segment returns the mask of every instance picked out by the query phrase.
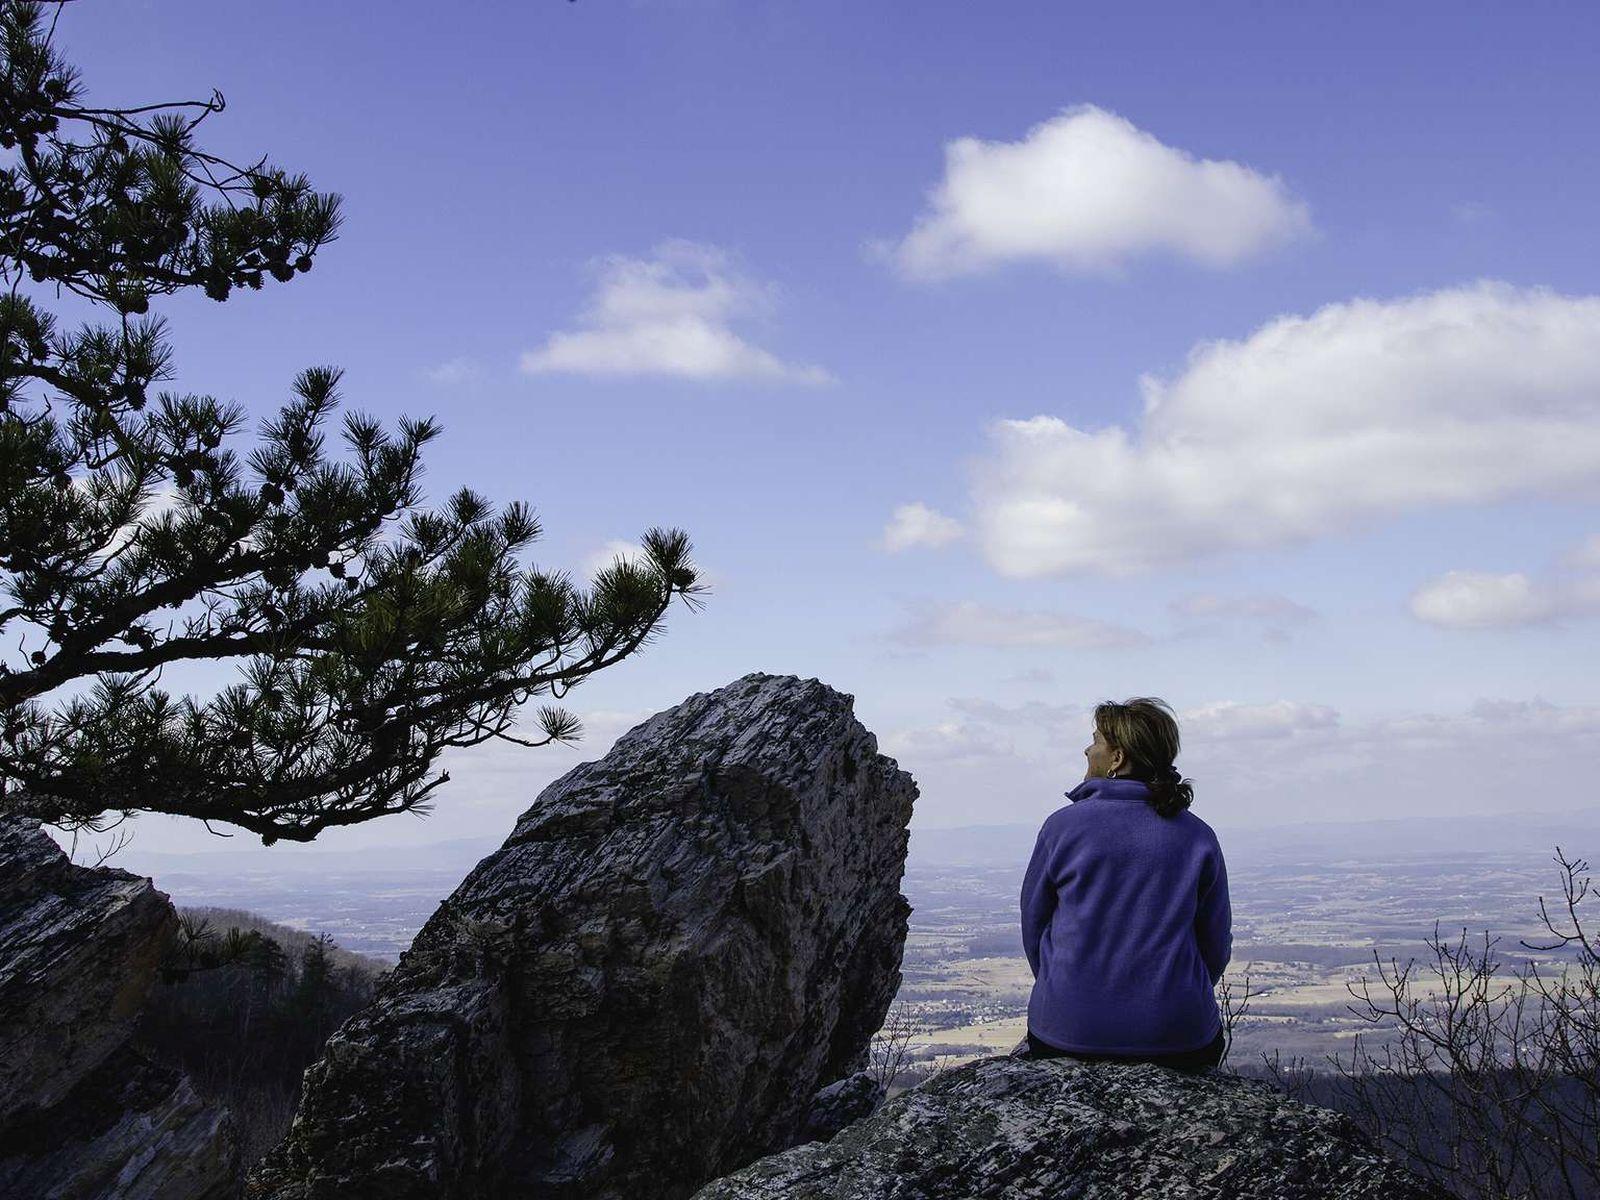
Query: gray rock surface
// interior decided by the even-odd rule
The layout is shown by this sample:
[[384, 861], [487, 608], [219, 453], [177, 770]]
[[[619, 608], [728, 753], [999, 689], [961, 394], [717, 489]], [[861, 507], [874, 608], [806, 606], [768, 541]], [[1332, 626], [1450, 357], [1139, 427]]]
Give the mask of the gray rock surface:
[[237, 1169], [232, 1123], [223, 1110], [201, 1103], [184, 1075], [152, 1065], [126, 1046], [178, 918], [167, 897], [144, 878], [119, 870], [75, 866], [35, 822], [0, 815], [0, 1195], [60, 1200], [118, 1197], [194, 1200], [228, 1193]]
[[152, 1064], [125, 1047], [113, 1053], [58, 1105], [15, 1122], [4, 1133], [4, 1156], [0, 1158], [0, 1196], [52, 1200], [221, 1200], [236, 1193], [237, 1154], [232, 1122], [225, 1109], [201, 1101], [184, 1073]]
[[818, 1090], [811, 1103], [796, 1143], [826, 1141], [846, 1126], [871, 1115], [885, 1100], [885, 1088], [867, 1072], [858, 1072]]
[[59, 1100], [127, 1040], [153, 979], [167, 940], [176, 926], [176, 916], [167, 898], [146, 879], [118, 870], [76, 867], [36, 822], [0, 816], [0, 1123], [24, 1107], [47, 1107]]
[[1449, 1200], [1449, 1196], [1380, 1153], [1344, 1115], [1289, 1099], [1265, 1083], [1212, 1070], [1192, 1075], [1152, 1064], [985, 1058], [944, 1072], [887, 1101], [874, 1115], [847, 1127], [826, 1143], [809, 1143], [766, 1158], [699, 1190], [693, 1200], [1052, 1200], [1128, 1200], [1142, 1197], [1189, 1200]]
[[253, 1176], [248, 1192], [260, 1197], [569, 1197], [671, 1200], [773, 1149], [791, 1144], [816, 1090], [861, 1068], [897, 987], [909, 906], [899, 892], [915, 786], [853, 716], [849, 698], [813, 680], [755, 674], [658, 714], [625, 735], [603, 759], [582, 765], [544, 790], [502, 847], [479, 865], [426, 925], [373, 1004], [338, 1031], [306, 1078], [305, 1096], [290, 1135]]

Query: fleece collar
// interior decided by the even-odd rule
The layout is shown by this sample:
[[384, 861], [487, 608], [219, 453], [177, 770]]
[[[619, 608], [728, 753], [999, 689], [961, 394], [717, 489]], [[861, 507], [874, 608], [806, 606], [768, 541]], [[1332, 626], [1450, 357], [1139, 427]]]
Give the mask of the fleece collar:
[[1064, 794], [1073, 802], [1089, 799], [1108, 799], [1146, 802], [1150, 795], [1146, 782], [1130, 778], [1099, 778], [1086, 779]]

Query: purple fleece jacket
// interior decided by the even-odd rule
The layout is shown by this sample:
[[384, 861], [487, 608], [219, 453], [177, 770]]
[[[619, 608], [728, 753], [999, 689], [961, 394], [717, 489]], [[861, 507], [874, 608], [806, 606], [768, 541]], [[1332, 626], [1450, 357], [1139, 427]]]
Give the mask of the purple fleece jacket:
[[1213, 989], [1231, 956], [1231, 913], [1225, 864], [1214, 830], [1188, 810], [1165, 819], [1148, 803], [1149, 788], [1139, 780], [1097, 778], [1086, 780], [1066, 794], [1073, 802], [1045, 819], [1021, 889], [1021, 924], [1024, 948], [1035, 977], [1028, 1010], [1028, 1029], [1043, 1041], [1063, 1050], [1115, 1054], [1178, 1053], [1206, 1046], [1221, 1028]]

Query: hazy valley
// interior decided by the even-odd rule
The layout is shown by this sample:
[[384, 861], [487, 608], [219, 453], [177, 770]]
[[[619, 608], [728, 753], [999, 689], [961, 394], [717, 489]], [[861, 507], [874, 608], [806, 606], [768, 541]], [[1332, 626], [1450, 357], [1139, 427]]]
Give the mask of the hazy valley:
[[[1262, 1053], [1305, 1058], [1320, 1066], [1328, 1053], [1347, 1053], [1355, 1034], [1374, 1039], [1379, 1033], [1350, 1011], [1349, 983], [1378, 978], [1373, 958], [1432, 961], [1424, 939], [1433, 932], [1479, 944], [1488, 930], [1508, 974], [1531, 954], [1518, 939], [1539, 943], [1538, 897], [1560, 897], [1559, 874], [1551, 857], [1557, 845], [1580, 857], [1600, 842], [1600, 809], [1572, 813], [1463, 818], [1447, 826], [1418, 820], [1305, 824], [1220, 832], [1229, 864], [1236, 946], [1228, 977], [1241, 991], [1249, 969], [1250, 1005], [1237, 1026], [1232, 1061], [1257, 1061]], [[1030, 976], [1017, 933], [1017, 894], [1035, 830], [1024, 826], [914, 830], [903, 890], [913, 907], [897, 1004], [919, 1029], [910, 1044], [910, 1059], [941, 1067], [1010, 1049], [1023, 1035]], [[295, 928], [328, 933], [344, 948], [393, 962], [443, 898], [493, 845], [475, 840], [361, 856], [311, 850], [227, 851], [206, 855], [138, 855], [136, 843], [124, 856], [126, 868], [151, 874], [178, 904], [242, 908]]]

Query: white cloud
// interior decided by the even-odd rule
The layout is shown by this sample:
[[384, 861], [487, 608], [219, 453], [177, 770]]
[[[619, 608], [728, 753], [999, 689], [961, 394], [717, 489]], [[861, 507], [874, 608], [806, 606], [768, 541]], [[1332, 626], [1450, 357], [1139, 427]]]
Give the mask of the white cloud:
[[1415, 617], [1429, 624], [1451, 629], [1479, 629], [1539, 625], [1573, 618], [1600, 615], [1600, 579], [1569, 580], [1550, 578], [1532, 578], [1522, 573], [1498, 574], [1458, 570], [1451, 571], [1419, 588], [1410, 599], [1410, 609]]
[[1451, 628], [1477, 628], [1538, 623], [1551, 619], [1555, 614], [1551, 596], [1522, 573], [1492, 574], [1468, 571], [1452, 571], [1425, 585], [1412, 596], [1410, 605], [1413, 615], [1428, 623]]
[[971, 602], [925, 604], [917, 607], [908, 621], [894, 636], [901, 643], [915, 645], [961, 645], [997, 648], [1054, 647], [1081, 649], [1126, 648], [1145, 644], [1149, 639], [1139, 631], [1092, 618], [1052, 612], [1005, 610]]
[[1081, 703], [1063, 703], [1055, 704], [1034, 700], [1012, 705], [1003, 704], [989, 699], [967, 697], [949, 699], [948, 706], [970, 720], [997, 727], [1016, 729], [1030, 728], [1059, 731], [1064, 729], [1082, 727], [1087, 735], [1094, 705]]
[[1223, 787], [1232, 779], [1278, 793], [1297, 788], [1327, 793], [1331, 806], [1324, 818], [1362, 815], [1342, 812], [1344, 805], [1381, 817], [1432, 811], [1446, 819], [1456, 811], [1504, 811], [1528, 805], [1530, 777], [1542, 781], [1537, 794], [1561, 808], [1560, 794], [1572, 794], [1571, 806], [1590, 802], [1579, 773], [1600, 748], [1600, 706], [1557, 706], [1542, 700], [1480, 699], [1461, 712], [1402, 712], [1309, 732], [1292, 740], [1248, 743], [1248, 758], [1220, 743], [1212, 748], [1197, 740], [1196, 748]]
[[1090, 105], [1073, 107], [1033, 127], [1020, 142], [988, 142], [967, 136], [946, 144], [945, 176], [929, 195], [929, 208], [892, 253], [901, 270], [912, 277], [933, 278], [969, 273], [1009, 261], [1042, 260], [1070, 272], [1111, 272], [1132, 258], [1161, 251], [1214, 267], [1228, 266], [1311, 230], [1307, 209], [1279, 180], [1232, 161], [1202, 160], [1162, 143], [1122, 117]]
[[922, 546], [937, 548], [961, 537], [964, 530], [959, 522], [917, 501], [897, 507], [883, 533], [882, 547], [893, 554], [910, 548]]
[[[1283, 699], [1265, 703], [1215, 701], [1179, 710], [1176, 715], [1184, 736], [1207, 741], [1228, 741], [1284, 738], [1338, 727], [1340, 718], [1335, 708]], [[1008, 705], [977, 698], [953, 698], [947, 703], [969, 724], [1013, 731], [1028, 729], [1060, 732], [1081, 730], [1086, 740], [1092, 728], [1093, 703], [1050, 704], [1037, 701]]]
[[788, 363], [743, 338], [731, 328], [738, 320], [761, 314], [770, 306], [772, 288], [743, 276], [726, 253], [712, 246], [672, 240], [656, 247], [648, 259], [612, 256], [599, 263], [599, 283], [579, 329], [552, 333], [541, 348], [522, 354], [521, 369], [528, 374], [563, 373], [597, 376], [662, 375], [697, 380], [749, 379], [808, 384], [830, 383], [833, 377], [821, 367]]
[[1181, 731], [1195, 740], [1224, 741], [1291, 738], [1309, 732], [1335, 729], [1339, 723], [1339, 714], [1331, 707], [1284, 700], [1261, 704], [1248, 704], [1230, 701], [1214, 702], [1178, 712]]
[[996, 736], [995, 731], [958, 721], [948, 721], [929, 726], [891, 731], [880, 741], [883, 752], [902, 762], [935, 763], [946, 765], [969, 765], [982, 762], [994, 756], [1008, 754], [1012, 748], [1009, 740]]
[[1144, 411], [1137, 426], [1082, 430], [1053, 415], [998, 422], [975, 482], [976, 533], [988, 560], [1002, 575], [1034, 577], [1089, 571], [1115, 575], [1194, 560], [1206, 554], [1300, 542], [1411, 510], [1489, 502], [1516, 496], [1594, 494], [1600, 482], [1600, 299], [1487, 282], [1390, 301], [1360, 299], [1330, 305], [1307, 317], [1281, 316], [1242, 340], [1201, 343], [1175, 380], [1144, 379]]

